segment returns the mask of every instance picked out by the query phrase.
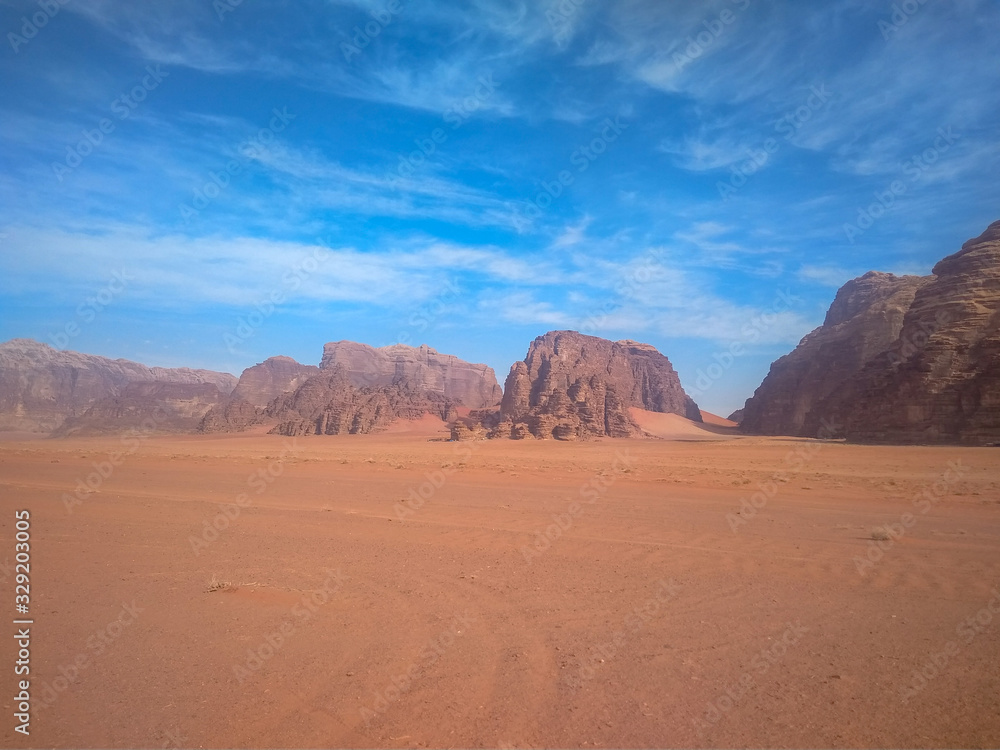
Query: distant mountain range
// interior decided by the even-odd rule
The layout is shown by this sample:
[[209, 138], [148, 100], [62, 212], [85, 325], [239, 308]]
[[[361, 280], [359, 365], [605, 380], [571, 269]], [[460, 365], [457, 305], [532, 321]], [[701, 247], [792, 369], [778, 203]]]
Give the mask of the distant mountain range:
[[[668, 358], [651, 346], [632, 341], [615, 342], [570, 331], [552, 331], [533, 340], [524, 360], [513, 364], [502, 392], [492, 369], [429, 348], [399, 345], [377, 348], [349, 341], [327, 343], [318, 366], [301, 364], [286, 356], [272, 357], [245, 370], [240, 377], [206, 370], [149, 367], [133, 362], [59, 350], [26, 338], [0, 343], [0, 430], [42, 432], [57, 436], [110, 434], [138, 428], [149, 432], [241, 432], [249, 429], [288, 435], [367, 433], [382, 430], [397, 420], [433, 415], [451, 424], [452, 439], [636, 437], [645, 434], [633, 417], [634, 409], [676, 414], [700, 423], [702, 413], [683, 388]], [[776, 363], [754, 395], [732, 417], [744, 433], [846, 439], [862, 442], [1000, 444], [1000, 221], [936, 265], [930, 277], [900, 276], [872, 271], [840, 288], [822, 324]]]

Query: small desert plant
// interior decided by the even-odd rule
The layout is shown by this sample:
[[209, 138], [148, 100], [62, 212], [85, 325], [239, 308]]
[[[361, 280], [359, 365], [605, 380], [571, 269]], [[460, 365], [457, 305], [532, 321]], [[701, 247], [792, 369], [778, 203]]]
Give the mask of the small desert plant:
[[209, 593], [232, 588], [232, 583], [227, 581], [219, 581], [214, 573], [206, 591]]
[[870, 538], [875, 541], [886, 541], [891, 538], [887, 529], [882, 526], [871, 528]]

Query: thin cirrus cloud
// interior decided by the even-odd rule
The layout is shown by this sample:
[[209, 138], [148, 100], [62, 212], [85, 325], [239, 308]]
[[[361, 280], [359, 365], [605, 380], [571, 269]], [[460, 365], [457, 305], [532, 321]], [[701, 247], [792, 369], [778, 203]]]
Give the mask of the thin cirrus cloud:
[[[803, 301], [775, 315], [708, 398], [707, 406], [727, 414], [758, 384], [768, 364], [820, 321], [837, 285], [868, 269], [926, 269], [997, 218], [996, 169], [1000, 167], [995, 30], [1000, 9], [985, 0], [922, 4], [903, 24], [884, 31], [893, 9], [855, 0], [819, 4], [738, 0], [597, 2], [474, 0], [445, 4], [402, 4], [387, 22], [380, 0], [310, 0], [294, 5], [261, 1], [228, 5], [225, 14], [200, 0], [154, 3], [73, 0], [28, 44], [3, 58], [4, 169], [0, 172], [0, 288], [21, 307], [0, 323], [7, 336], [20, 335], [99, 288], [116, 267], [137, 269], [120, 315], [187, 310], [215, 321], [234, 320], [319, 247], [326, 262], [289, 296], [286, 324], [278, 317], [244, 355], [261, 356], [298, 322], [312, 335], [389, 340], [401, 330], [400, 317], [457, 284], [443, 314], [420, 335], [441, 351], [517, 350], [550, 327], [581, 327], [611, 338], [644, 338], [669, 354], [685, 382], [727, 342], [741, 341], [746, 322], [769, 312], [780, 291]], [[110, 311], [78, 340], [122, 357], [149, 349], [117, 336], [123, 320]], [[125, 119], [117, 119], [108, 104], [140, 82], [148, 64], [169, 74]], [[895, 180], [906, 188], [870, 227], [846, 233]], [[0, 6], [0, 28], [15, 28], [34, 2], [13, 0]], [[770, 139], [777, 147], [763, 165], [736, 176]], [[115, 126], [95, 147], [84, 142], [104, 117]], [[61, 181], [52, 170], [78, 151], [88, 151]], [[287, 126], [268, 133], [275, 109], [295, 114]], [[157, 335], [186, 335], [165, 316]], [[932, 154], [942, 129], [957, 137]], [[911, 159], [927, 155], [934, 161], [915, 173]], [[211, 367], [214, 350], [206, 346], [198, 361]], [[626, 125], [610, 140], [607, 121]], [[490, 361], [500, 373], [510, 362]]]

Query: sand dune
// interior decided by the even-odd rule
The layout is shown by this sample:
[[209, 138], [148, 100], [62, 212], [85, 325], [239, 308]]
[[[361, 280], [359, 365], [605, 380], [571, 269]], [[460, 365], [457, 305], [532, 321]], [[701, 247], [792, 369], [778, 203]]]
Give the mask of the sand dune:
[[735, 428], [739, 427], [738, 423], [715, 414], [702, 410], [701, 409], [700, 413], [704, 423], [722, 427]]
[[[631, 407], [629, 413], [642, 430], [652, 437], [668, 440], [710, 440], [731, 439], [740, 437], [735, 424], [716, 416], [714, 420], [706, 419], [705, 423], [698, 423], [676, 414], [659, 413]], [[710, 417], [715, 416], [702, 411], [703, 420], [706, 414]], [[718, 424], [716, 420], [728, 425]]]

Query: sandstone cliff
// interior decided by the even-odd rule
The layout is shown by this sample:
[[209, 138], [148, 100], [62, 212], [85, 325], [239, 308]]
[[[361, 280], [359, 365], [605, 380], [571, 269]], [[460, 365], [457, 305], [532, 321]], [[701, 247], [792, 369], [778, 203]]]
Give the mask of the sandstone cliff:
[[805, 337], [793, 351], [774, 362], [761, 385], [746, 403], [740, 424], [743, 431], [756, 434], [816, 436], [821, 416], [814, 408], [845, 381], [855, 375], [873, 358], [885, 350], [899, 336], [905, 315], [918, 289], [929, 282], [930, 277], [900, 276], [878, 272], [869, 272], [863, 276], [848, 282], [839, 290], [823, 324]]
[[99, 401], [121, 395], [129, 383], [143, 382], [209, 384], [227, 396], [238, 382], [231, 374], [202, 370], [150, 367], [123, 359], [112, 360], [104, 357], [57, 350], [45, 344], [29, 339], [14, 339], [0, 345], [0, 430], [15, 430], [49, 432], [59, 427], [69, 417], [79, 416]]
[[457, 417], [457, 407], [493, 406], [499, 402], [501, 393], [491, 367], [466, 362], [452, 355], [443, 355], [426, 346], [417, 348], [401, 345], [379, 348], [353, 342], [341, 341], [325, 345], [320, 367], [303, 365], [288, 357], [273, 357], [243, 372], [231, 399], [211, 409], [199, 425], [202, 432], [236, 432], [263, 425], [275, 432], [288, 435], [366, 433], [382, 430], [397, 419], [416, 419], [427, 412], [448, 421]]
[[321, 372], [318, 367], [311, 365], [304, 365], [287, 356], [275, 356], [244, 370], [232, 394], [233, 400], [242, 400], [261, 408], [277, 397], [294, 390], [307, 380]]
[[453, 355], [441, 354], [426, 345], [416, 348], [400, 344], [379, 348], [348, 341], [326, 343], [320, 368], [325, 370], [340, 365], [353, 385], [357, 387], [401, 385], [410, 390], [435, 393], [460, 405], [475, 409], [496, 405], [500, 401], [501, 391], [492, 368], [485, 365], [466, 362]]
[[[507, 379], [499, 412], [482, 419], [491, 437], [577, 439], [598, 436], [625, 437], [640, 435], [641, 431], [629, 414], [629, 407], [679, 414], [695, 421], [701, 422], [700, 409], [685, 393], [669, 360], [651, 346], [631, 341], [614, 342], [569, 331], [555, 331], [534, 339], [524, 360], [514, 364]], [[470, 434], [475, 434], [474, 425], [466, 424]], [[463, 429], [455, 438], [466, 437]]]
[[51, 435], [55, 437], [116, 434], [133, 432], [144, 435], [166, 432], [181, 433], [195, 432], [207, 411], [223, 402], [225, 395], [211, 383], [133, 382], [125, 385], [120, 394], [100, 399], [78, 416], [70, 416]]
[[856, 377], [844, 383], [822, 408], [841, 423], [847, 439], [867, 442], [988, 444], [1000, 442], [1000, 222], [995, 222], [979, 237], [965, 243], [960, 251], [941, 260], [933, 269], [933, 280], [919, 289], [905, 317], [899, 336], [887, 350], [871, 361]]
[[293, 392], [275, 399], [264, 411], [264, 419], [278, 422], [271, 432], [290, 436], [305, 435], [365, 434], [382, 430], [398, 419], [416, 419], [429, 412], [447, 422], [457, 417], [455, 403], [435, 392], [410, 388], [404, 385], [390, 385], [355, 387], [346, 369], [338, 365], [324, 369], [321, 374], [311, 378]]
[[[806, 337], [796, 350], [774, 363], [770, 374], [747, 404], [741, 428], [754, 433], [841, 436], [864, 442], [989, 444], [1000, 442], [1000, 222], [994, 223], [979, 237], [965, 243], [960, 251], [939, 261], [930, 277], [887, 280], [885, 275], [868, 274], [849, 283], [839, 292], [824, 326]], [[860, 286], [881, 276], [880, 289], [867, 296]], [[823, 422], [836, 430], [823, 433]]]

